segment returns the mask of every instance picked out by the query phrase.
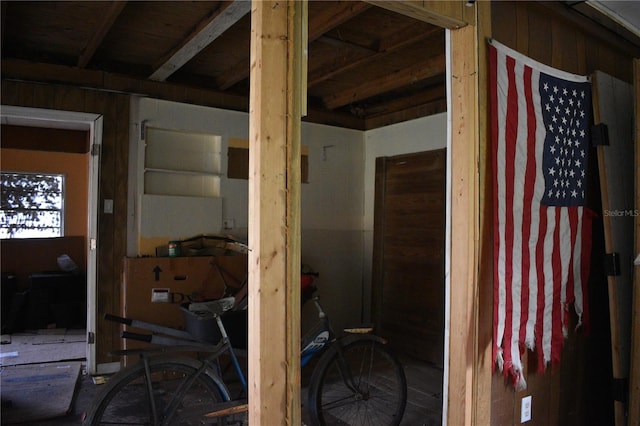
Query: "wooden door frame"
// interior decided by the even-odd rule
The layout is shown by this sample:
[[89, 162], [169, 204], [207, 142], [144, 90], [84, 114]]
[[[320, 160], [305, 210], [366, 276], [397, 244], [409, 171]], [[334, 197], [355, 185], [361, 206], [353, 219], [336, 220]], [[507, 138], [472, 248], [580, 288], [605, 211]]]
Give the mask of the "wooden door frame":
[[[299, 237], [299, 179], [296, 174], [288, 187], [279, 180], [268, 182], [269, 178], [280, 173], [297, 172], [300, 117], [294, 105], [304, 93], [300, 72], [304, 46], [297, 42], [294, 30], [287, 39], [287, 29], [306, 28], [306, 18], [296, 23], [295, 2], [252, 1], [252, 26], [250, 120], [250, 223], [256, 223], [249, 231], [250, 326], [249, 351], [254, 368], [250, 369], [250, 420], [255, 424], [299, 423], [299, 361], [296, 344], [299, 340], [299, 306], [293, 292], [298, 285], [300, 252]], [[445, 306], [445, 366], [443, 404], [443, 423], [454, 425], [488, 424], [490, 419], [491, 355], [491, 343], [483, 340], [491, 326], [480, 313], [479, 302], [489, 303], [478, 296], [485, 295], [489, 274], [480, 270], [479, 260], [484, 251], [491, 229], [487, 222], [488, 201], [480, 198], [480, 184], [487, 185], [488, 162], [479, 154], [487, 149], [487, 101], [485, 92], [487, 69], [485, 36], [490, 34], [490, 2], [463, 2], [369, 1], [375, 4], [408, 16], [447, 28], [448, 165], [448, 235], [446, 273], [448, 290]], [[263, 336], [273, 333], [286, 340], [285, 350], [270, 351]], [[283, 305], [267, 314], [271, 292], [286, 294]], [[273, 151], [261, 146], [267, 139], [288, 155], [273, 155]], [[269, 18], [270, 12], [286, 6], [291, 12]], [[450, 327], [452, 317], [457, 319], [455, 329]], [[282, 233], [272, 240], [274, 228]], [[294, 110], [287, 110], [283, 105], [293, 106]], [[276, 191], [267, 189], [275, 184]]]
[[[81, 130], [88, 131], [92, 153], [87, 174], [89, 185], [87, 199], [88, 204], [86, 261], [87, 305], [87, 321], [86, 325], [87, 337], [95, 336], [96, 326], [97, 263], [97, 242], [99, 203], [98, 194], [100, 159], [99, 154], [102, 143], [103, 118], [101, 114], [86, 113], [58, 110], [3, 105], [1, 109], [2, 123], [24, 126]], [[86, 347], [87, 369], [89, 374], [97, 374], [99, 367], [96, 363], [96, 349], [95, 340], [89, 339]]]

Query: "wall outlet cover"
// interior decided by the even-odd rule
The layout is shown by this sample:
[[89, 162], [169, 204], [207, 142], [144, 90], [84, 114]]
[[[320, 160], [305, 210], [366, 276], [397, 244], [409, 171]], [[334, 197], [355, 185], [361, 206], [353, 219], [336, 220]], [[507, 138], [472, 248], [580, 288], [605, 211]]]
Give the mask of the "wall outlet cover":
[[521, 403], [521, 423], [524, 423], [530, 421], [532, 417], [531, 415], [532, 411], [532, 396], [529, 395], [522, 398]]

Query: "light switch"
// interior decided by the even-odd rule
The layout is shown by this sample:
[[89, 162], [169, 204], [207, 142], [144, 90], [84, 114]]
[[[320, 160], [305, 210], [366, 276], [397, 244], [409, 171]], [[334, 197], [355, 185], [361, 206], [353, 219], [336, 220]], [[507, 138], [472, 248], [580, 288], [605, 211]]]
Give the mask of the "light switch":
[[113, 203], [113, 199], [104, 199], [104, 213], [107, 214], [113, 214], [114, 205]]

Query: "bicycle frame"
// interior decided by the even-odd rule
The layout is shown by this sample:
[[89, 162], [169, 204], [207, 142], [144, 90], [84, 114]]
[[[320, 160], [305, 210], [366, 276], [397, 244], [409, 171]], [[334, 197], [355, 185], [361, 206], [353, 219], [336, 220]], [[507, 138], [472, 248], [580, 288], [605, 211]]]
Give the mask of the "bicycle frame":
[[[107, 319], [152, 332], [150, 335], [122, 331], [122, 337], [160, 345], [152, 348], [118, 350], [109, 353], [113, 355], [138, 355], [144, 367], [146, 387], [150, 396], [149, 402], [154, 424], [167, 424], [171, 422], [183, 399], [199, 376], [209, 369], [218, 372], [217, 379], [219, 386], [224, 389], [228, 398], [228, 391], [221, 377], [219, 359], [225, 352], [230, 355], [236, 373], [241, 383], [244, 396], [248, 397], [247, 382], [221, 317], [222, 310], [213, 314], [221, 336], [220, 340], [215, 344], [198, 340], [187, 332], [146, 322], [109, 315], [104, 315]], [[348, 330], [346, 336], [338, 337], [334, 331], [327, 315], [320, 304], [318, 296], [306, 298], [312, 300], [318, 313], [318, 323], [303, 336], [301, 348], [301, 367], [307, 365], [310, 359], [320, 354], [321, 360], [337, 355], [339, 371], [344, 383], [358, 399], [367, 399], [367, 394], [360, 389], [345, 359], [343, 348], [357, 340], [371, 341], [372, 345], [387, 342], [383, 339], [370, 333], [371, 328], [365, 327]], [[211, 353], [205, 356], [197, 370], [183, 381], [162, 413], [157, 413], [153, 393], [152, 375], [150, 366], [154, 355], [171, 353], [186, 352]], [[236, 398], [231, 397], [231, 401], [242, 402], [240, 396]], [[227, 410], [217, 410], [209, 415], [220, 413]], [[311, 294], [316, 291], [313, 286]]]
[[[217, 344], [193, 340], [192, 336], [187, 332], [142, 321], [114, 316], [107, 313], [106, 319], [157, 333], [161, 333], [165, 336], [154, 334], [148, 335], [125, 331], [121, 332], [121, 337], [161, 345], [157, 347], [138, 349], [128, 349], [113, 351], [108, 354], [116, 356], [138, 355], [144, 366], [147, 391], [149, 395], [150, 408], [154, 418], [154, 424], [168, 424], [172, 419], [181, 401], [197, 378], [207, 369], [216, 370], [212, 364], [216, 361], [226, 352], [230, 355], [235, 370], [241, 382], [243, 392], [247, 396], [247, 384], [235, 351], [231, 345], [229, 337], [219, 315], [213, 315], [222, 337]], [[207, 352], [212, 353], [203, 360], [199, 369], [180, 385], [171, 401], [162, 414], [162, 419], [158, 419], [155, 402], [153, 396], [152, 381], [150, 367], [150, 358], [155, 355], [171, 353], [177, 352]]]

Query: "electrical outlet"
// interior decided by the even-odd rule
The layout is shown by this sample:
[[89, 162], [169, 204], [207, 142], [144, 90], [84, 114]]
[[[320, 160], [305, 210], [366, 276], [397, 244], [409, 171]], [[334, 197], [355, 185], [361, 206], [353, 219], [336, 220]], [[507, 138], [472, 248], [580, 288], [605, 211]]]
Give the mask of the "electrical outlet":
[[223, 221], [223, 229], [225, 230], [229, 230], [234, 229], [235, 225], [235, 220], [233, 219], [226, 219], [224, 220]]
[[151, 302], [154, 303], [169, 303], [170, 299], [170, 289], [168, 288], [152, 288]]
[[523, 397], [521, 401], [521, 423], [524, 423], [530, 421], [532, 417], [531, 415], [532, 411], [532, 396], [528, 395], [530, 396]]

